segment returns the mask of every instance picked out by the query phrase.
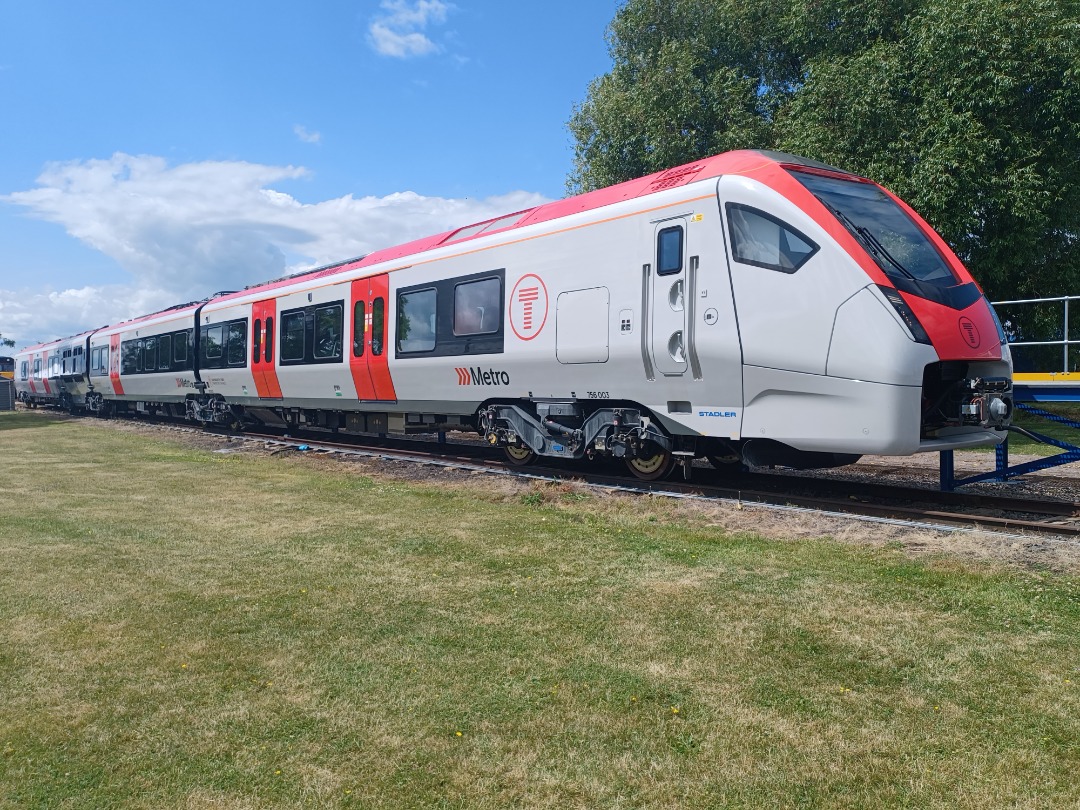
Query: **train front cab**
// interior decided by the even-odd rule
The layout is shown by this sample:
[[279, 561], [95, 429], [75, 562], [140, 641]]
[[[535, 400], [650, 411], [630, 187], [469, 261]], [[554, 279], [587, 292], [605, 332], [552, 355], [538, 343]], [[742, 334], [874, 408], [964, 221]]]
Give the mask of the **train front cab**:
[[902, 201], [870, 181], [792, 156], [775, 154], [773, 161], [759, 162], [750, 170], [721, 176], [717, 184], [743, 356], [742, 451], [747, 463], [809, 466], [848, 463], [861, 454], [907, 455], [912, 453], [1000, 443], [1011, 415], [1011, 361], [992, 309], [966, 269], [936, 233]]

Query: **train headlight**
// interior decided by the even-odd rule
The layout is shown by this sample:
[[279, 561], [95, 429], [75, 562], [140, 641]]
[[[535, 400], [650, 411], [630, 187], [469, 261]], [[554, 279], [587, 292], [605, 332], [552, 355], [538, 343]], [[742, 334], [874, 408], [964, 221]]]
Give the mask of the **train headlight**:
[[932, 345], [930, 337], [915, 315], [913, 311], [895, 288], [877, 285], [879, 289], [895, 310], [908, 330], [913, 340], [918, 343]]

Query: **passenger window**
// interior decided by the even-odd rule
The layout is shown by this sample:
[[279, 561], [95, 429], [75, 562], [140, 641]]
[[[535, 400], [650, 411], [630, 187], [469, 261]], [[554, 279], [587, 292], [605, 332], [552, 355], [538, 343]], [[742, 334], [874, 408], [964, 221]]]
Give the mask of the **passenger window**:
[[21, 361], [20, 366], [20, 380], [27, 380], [29, 376], [29, 368], [28, 361]]
[[187, 330], [174, 333], [173, 344], [173, 361], [184, 369], [188, 369], [189, 353], [189, 339]]
[[204, 328], [203, 337], [203, 357], [208, 360], [219, 359], [222, 357], [224, 338], [224, 325], [218, 325]]
[[228, 329], [227, 360], [229, 366], [245, 366], [246, 360], [247, 320], [230, 322]]
[[139, 354], [138, 342], [134, 340], [123, 342], [121, 348], [121, 370], [124, 375], [135, 373], [137, 366], [137, 357]]
[[314, 315], [314, 358], [319, 359], [341, 358], [342, 350], [343, 313], [340, 304], [316, 309]]
[[266, 337], [264, 353], [264, 362], [269, 363], [273, 363], [274, 323], [274, 318], [270, 315], [266, 320]]
[[454, 334], [460, 336], [464, 335], [487, 334], [498, 332], [501, 320], [501, 285], [498, 277], [459, 284], [455, 288], [454, 313]]
[[148, 338], [144, 340], [144, 363], [143, 367], [146, 372], [152, 372], [156, 371], [157, 361], [157, 338]]
[[680, 225], [663, 229], [658, 233], [657, 256], [657, 275], [668, 275], [675, 274], [681, 271], [683, 262], [683, 229]]
[[379, 297], [373, 300], [372, 315], [372, 335], [371, 339], [372, 355], [379, 356], [383, 353], [385, 334], [386, 336], [385, 321], [385, 303], [384, 298]]
[[172, 352], [172, 334], [159, 336], [158, 357], [159, 364], [158, 367], [160, 371], [168, 371], [171, 367], [170, 363]]
[[793, 275], [818, 251], [819, 246], [807, 237], [773, 216], [746, 206], [728, 203], [727, 210], [731, 241], [732, 257], [739, 262]]
[[436, 343], [436, 305], [437, 297], [434, 288], [407, 293], [398, 293], [398, 311], [397, 350], [403, 352], [420, 352], [434, 350]]
[[261, 330], [262, 328], [262, 319], [254, 319], [253, 336], [253, 351], [252, 360], [253, 364], [257, 364], [260, 360], [262, 336]]
[[303, 311], [291, 313], [283, 316], [282, 327], [282, 352], [281, 356], [283, 361], [302, 361], [304, 357], [304, 325], [305, 315]]
[[364, 353], [365, 335], [365, 317], [366, 301], [357, 301], [354, 306], [353, 329], [353, 356], [358, 357], [362, 357]]

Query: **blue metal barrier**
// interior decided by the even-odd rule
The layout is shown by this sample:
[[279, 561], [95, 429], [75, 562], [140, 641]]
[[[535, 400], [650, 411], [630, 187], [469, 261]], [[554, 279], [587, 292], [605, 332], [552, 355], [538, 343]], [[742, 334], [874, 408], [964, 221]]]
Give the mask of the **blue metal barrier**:
[[[944, 491], [952, 491], [955, 487], [983, 481], [995, 481], [1002, 482], [1021, 475], [1080, 461], [1080, 447], [1031, 430], [1024, 429], [1022, 433], [1042, 443], [1054, 446], [1064, 451], [1056, 455], [1023, 463], [1009, 467], [1008, 439], [995, 448], [995, 470], [961, 479], [955, 479], [953, 451], [941, 451], [940, 456], [940, 488]], [[1016, 403], [1015, 407], [1027, 413], [1068, 427], [1080, 431], [1080, 422], [1021, 403]]]

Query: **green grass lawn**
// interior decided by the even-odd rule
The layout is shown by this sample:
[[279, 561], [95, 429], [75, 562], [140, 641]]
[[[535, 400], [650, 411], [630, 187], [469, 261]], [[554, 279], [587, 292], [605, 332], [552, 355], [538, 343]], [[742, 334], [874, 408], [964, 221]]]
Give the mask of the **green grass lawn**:
[[861, 547], [828, 540], [785, 542], [725, 533], [667, 503], [567, 493], [498, 494], [484, 477], [463, 476], [469, 487], [419, 485], [361, 475], [347, 463], [209, 452], [95, 423], [0, 413], [0, 484], [7, 512], [0, 550], [0, 808], [797, 808], [1054, 808], [1080, 805], [1080, 578], [983, 566], [945, 557], [913, 560], [897, 549]]

